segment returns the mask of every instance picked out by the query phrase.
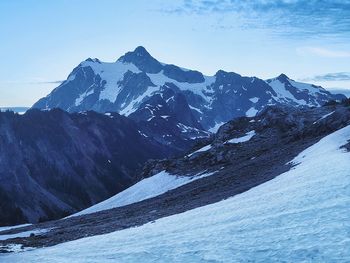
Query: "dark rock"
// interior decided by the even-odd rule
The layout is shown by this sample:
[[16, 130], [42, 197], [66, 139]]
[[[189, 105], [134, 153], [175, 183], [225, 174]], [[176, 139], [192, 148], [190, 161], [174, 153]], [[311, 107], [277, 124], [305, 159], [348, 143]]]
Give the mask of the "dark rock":
[[33, 109], [22, 115], [15, 114], [11, 112], [0, 113], [0, 197], [2, 201], [0, 207], [0, 225], [17, 224], [28, 222], [32, 223], [65, 216], [70, 213], [83, 209], [123, 190], [137, 181], [138, 171], [148, 159], [163, 158], [176, 152], [163, 146], [150, 138], [146, 138], [140, 134], [139, 128], [133, 121], [117, 114], [107, 116], [93, 112], [69, 114], [61, 110], [41, 111]]

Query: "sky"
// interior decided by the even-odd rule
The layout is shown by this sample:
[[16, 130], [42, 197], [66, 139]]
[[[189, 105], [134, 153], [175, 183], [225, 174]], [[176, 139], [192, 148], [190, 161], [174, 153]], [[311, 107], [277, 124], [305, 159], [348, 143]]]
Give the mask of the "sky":
[[275, 77], [282, 73], [287, 74], [290, 78], [320, 85], [328, 89], [350, 89], [350, 0], [249, 0], [245, 1], [235, 0], [131, 0], [125, 1], [103, 0], [0, 0], [0, 107], [29, 106], [58, 86], [79, 63], [89, 57], [109, 62], [117, 60], [121, 55], [142, 45], [156, 58], [162, 62], [200, 71], [207, 75], [214, 75], [218, 69], [236, 72], [242, 75], [259, 77], [265, 79]]

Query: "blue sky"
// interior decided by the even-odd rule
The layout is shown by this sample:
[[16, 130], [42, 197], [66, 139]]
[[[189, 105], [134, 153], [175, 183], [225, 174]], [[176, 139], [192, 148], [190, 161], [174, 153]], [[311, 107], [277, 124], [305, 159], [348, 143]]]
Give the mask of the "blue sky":
[[228, 0], [174, 0], [170, 1], [152, 0], [133, 0], [123, 1], [101, 0], [58, 0], [54, 1], [40, 0], [0, 0], [0, 7], [0, 106], [30, 106], [41, 97], [49, 93], [60, 81], [65, 79], [73, 68], [88, 57], [96, 57], [103, 61], [114, 61], [127, 51], [133, 50], [136, 46], [143, 45], [155, 57], [160, 61], [199, 70], [206, 74], [213, 75], [219, 69], [236, 72], [245, 75], [266, 78], [274, 77], [283, 72], [292, 78], [322, 85], [327, 88], [350, 88], [350, 0], [326, 0], [320, 1], [308, 0], [252, 0], [248, 1]]

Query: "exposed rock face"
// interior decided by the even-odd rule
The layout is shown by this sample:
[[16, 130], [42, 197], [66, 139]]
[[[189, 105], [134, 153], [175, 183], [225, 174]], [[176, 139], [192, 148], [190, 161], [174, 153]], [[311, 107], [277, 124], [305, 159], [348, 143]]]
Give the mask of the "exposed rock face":
[[71, 114], [58, 109], [49, 111], [30, 110], [25, 115], [20, 115], [9, 112], [0, 113], [0, 196], [1, 200], [0, 211], [0, 224], [4, 225], [8, 223], [15, 224], [25, 222], [36, 222], [40, 220], [57, 218], [89, 206], [103, 200], [135, 183], [137, 179], [137, 171], [141, 169], [144, 163], [151, 158], [163, 158], [177, 152], [171, 147], [166, 148], [152, 139], [141, 135], [137, 124], [125, 117], [115, 114], [108, 116], [91, 112], [80, 114]]
[[[296, 143], [307, 143], [337, 130], [350, 124], [350, 108], [345, 105], [334, 105], [317, 108], [303, 108], [272, 106], [268, 107], [255, 117], [239, 117], [221, 126], [215, 136], [205, 142], [199, 144], [189, 153], [185, 157], [172, 159], [154, 163], [149, 162], [145, 168], [143, 176], [147, 177], [152, 175], [160, 170], [166, 170], [174, 174], [194, 174], [204, 170], [211, 170], [215, 167], [226, 167], [234, 164], [239, 166], [241, 162], [248, 164], [253, 160], [256, 161], [263, 157], [265, 163], [272, 162], [273, 158], [279, 158], [285, 149], [288, 154], [288, 145]], [[252, 134], [251, 138], [246, 134]], [[344, 144], [344, 148], [349, 147]], [[202, 146], [206, 146], [204, 151]]]
[[153, 96], [148, 100], [140, 105], [136, 111], [129, 115], [130, 118], [136, 121], [145, 135], [151, 137], [161, 144], [174, 148], [180, 151], [185, 149], [188, 150], [188, 145], [193, 146], [194, 141], [199, 138], [206, 138], [210, 137], [210, 133], [204, 131], [202, 127], [193, 114], [187, 103], [185, 96], [181, 93], [174, 92], [173, 90], [163, 86], [161, 93]]

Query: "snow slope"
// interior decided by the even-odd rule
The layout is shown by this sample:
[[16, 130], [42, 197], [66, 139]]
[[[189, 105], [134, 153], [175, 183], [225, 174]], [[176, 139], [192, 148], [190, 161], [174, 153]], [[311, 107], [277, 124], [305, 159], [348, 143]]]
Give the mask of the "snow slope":
[[[118, 61], [113, 63], [106, 62], [88, 61], [84, 61], [80, 64], [82, 68], [87, 67], [91, 67], [95, 74], [100, 76], [106, 83], [104, 88], [101, 92], [99, 96], [100, 100], [104, 99], [114, 103], [121, 89], [118, 83], [120, 81], [123, 79], [124, 75], [127, 71], [131, 71], [136, 73], [140, 72], [137, 67], [132, 64], [128, 63], [123, 63]], [[79, 105], [83, 100], [85, 98], [91, 93], [91, 90], [87, 90], [86, 92], [80, 95], [80, 99], [76, 100], [76, 105]]]
[[163, 171], [153, 176], [145, 179], [144, 179], [134, 185], [114, 196], [104, 201], [86, 209], [77, 213], [71, 216], [77, 216], [96, 212], [109, 209], [123, 206], [138, 202], [147, 199], [160, 195], [166, 192], [204, 177], [212, 175], [214, 173], [206, 173], [200, 174], [193, 176], [180, 176], [172, 175], [164, 171]]
[[20, 253], [0, 256], [1, 262], [63, 262], [68, 259], [73, 262], [272, 262], [350, 262], [350, 153], [339, 148], [350, 140], [350, 125], [324, 138], [319, 142], [302, 152], [292, 161], [297, 166], [272, 180], [241, 194], [220, 202], [172, 216], [160, 219], [153, 223], [108, 234], [86, 238], [46, 248]]
[[301, 99], [301, 100], [296, 99], [293, 94], [289, 93], [291, 92], [286, 89], [285, 83], [282, 82], [276, 78], [271, 80], [268, 83], [273, 89], [276, 93], [277, 94], [276, 99], [281, 102], [288, 101], [294, 102], [298, 104], [305, 105], [307, 104], [306, 101]]

